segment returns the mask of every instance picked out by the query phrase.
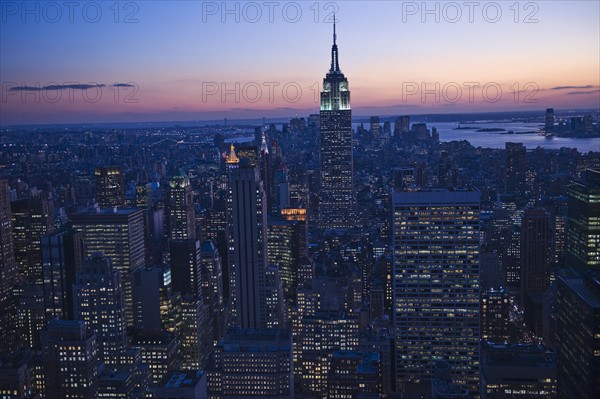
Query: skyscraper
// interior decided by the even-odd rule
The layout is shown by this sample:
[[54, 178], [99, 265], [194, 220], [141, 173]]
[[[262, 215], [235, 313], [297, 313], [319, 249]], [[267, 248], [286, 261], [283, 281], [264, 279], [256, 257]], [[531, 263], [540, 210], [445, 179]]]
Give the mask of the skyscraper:
[[17, 277], [17, 268], [14, 251], [12, 229], [10, 198], [10, 194], [7, 180], [2, 179], [0, 182], [0, 352], [7, 353], [10, 349], [14, 348], [15, 330], [15, 323], [14, 302], [12, 299], [12, 289]]
[[84, 259], [83, 236], [81, 232], [69, 229], [49, 235], [43, 236], [41, 240], [42, 258], [42, 264], [44, 280], [44, 299], [46, 311], [46, 317], [48, 321], [53, 318], [73, 319], [73, 301], [72, 288], [77, 273]]
[[77, 320], [83, 320], [96, 335], [97, 339], [99, 359], [107, 365], [117, 365], [121, 354], [125, 351], [127, 341], [124, 308], [124, 294], [121, 279], [121, 272], [114, 270], [110, 259], [97, 253], [84, 261], [78, 274], [73, 289], [74, 315]]
[[521, 298], [523, 304], [527, 295], [536, 295], [545, 294], [550, 284], [550, 277], [549, 262], [551, 261], [550, 248], [550, 237], [549, 214], [543, 209], [536, 208], [525, 210], [522, 220], [521, 237]]
[[96, 335], [90, 331], [85, 322], [80, 321], [52, 320], [42, 334], [42, 343], [45, 374], [45, 398], [77, 398], [84, 399], [97, 397], [98, 360]]
[[100, 208], [107, 208], [123, 206], [125, 203], [125, 186], [123, 173], [121, 166], [113, 166], [109, 167], [98, 167], [95, 169], [96, 187], [96, 199]]
[[168, 216], [169, 226], [169, 237], [173, 240], [195, 240], [195, 217], [193, 197], [193, 191], [188, 177], [184, 176], [174, 176], [171, 180], [169, 189], [168, 200], [168, 204], [169, 212]]
[[515, 194], [518, 203], [522, 199], [525, 187], [526, 157], [526, 149], [522, 143], [514, 143], [508, 142], [505, 144], [506, 158], [506, 169], [505, 192]]
[[479, 192], [436, 190], [430, 191], [396, 192], [392, 193], [394, 252], [394, 321], [396, 336], [396, 380], [399, 387], [406, 383], [423, 383], [429, 381], [434, 364], [441, 359], [450, 362], [455, 382], [475, 394], [479, 388]]
[[331, 52], [331, 67], [323, 81], [323, 89], [321, 93], [320, 110], [320, 148], [321, 170], [321, 185], [319, 203], [319, 227], [324, 229], [329, 228], [349, 228], [354, 226], [354, 219], [351, 215], [354, 209], [355, 199], [353, 183], [353, 156], [350, 93], [347, 79], [341, 71], [339, 66], [338, 49], [336, 42], [335, 23], [334, 25], [333, 45]]
[[40, 246], [40, 240], [43, 235], [52, 232], [54, 223], [54, 208], [52, 200], [48, 198], [47, 193], [37, 190], [33, 190], [29, 193], [29, 197], [18, 200], [11, 203], [11, 209], [12, 213], [15, 255], [19, 270], [19, 274], [29, 282], [42, 285], [43, 281], [42, 264]]
[[90, 257], [93, 253], [100, 252], [110, 258], [114, 269], [120, 271], [125, 293], [125, 313], [128, 327], [133, 327], [133, 310], [131, 280], [131, 276], [134, 271], [144, 266], [145, 260], [144, 227], [143, 210], [122, 208], [116, 209], [109, 208], [96, 212], [86, 212], [72, 215], [73, 228], [83, 232], [85, 247], [85, 255]]
[[546, 134], [550, 133], [554, 131], [554, 124], [555, 120], [554, 113], [554, 109], [552, 108], [548, 108], [546, 109], [545, 118], [545, 130]]
[[232, 323], [242, 328], [266, 328], [268, 320], [266, 293], [267, 247], [267, 226], [266, 199], [258, 169], [250, 163], [249, 158], [241, 158], [238, 168], [232, 169], [229, 182], [231, 194], [231, 221], [229, 237], [229, 256], [231, 309], [233, 318]]
[[600, 278], [594, 277], [590, 274], [582, 276], [572, 271], [563, 273], [557, 280], [558, 290], [553, 321], [553, 339], [557, 352], [557, 369], [559, 397], [571, 399], [590, 399], [600, 397], [600, 363], [598, 353], [600, 353]]
[[572, 267], [582, 272], [589, 270], [600, 270], [600, 169], [589, 169], [584, 172], [584, 180], [580, 182], [573, 182], [568, 189], [568, 212], [566, 250], [567, 267]]
[[173, 290], [185, 294], [191, 294], [197, 298], [201, 294], [201, 285], [203, 282], [201, 278], [201, 246], [199, 241], [193, 240], [177, 240], [169, 242], [170, 258], [170, 266]]

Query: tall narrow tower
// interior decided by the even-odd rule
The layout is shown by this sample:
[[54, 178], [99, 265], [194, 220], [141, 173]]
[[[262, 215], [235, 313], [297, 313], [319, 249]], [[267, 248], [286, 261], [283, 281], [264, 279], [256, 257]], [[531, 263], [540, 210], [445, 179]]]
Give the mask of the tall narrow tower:
[[334, 29], [331, 64], [330, 69], [323, 81], [323, 89], [321, 93], [320, 122], [321, 186], [319, 208], [319, 228], [352, 228], [354, 218], [351, 215], [355, 202], [353, 184], [352, 128], [351, 121], [350, 93], [347, 79], [341, 71], [339, 65], [338, 52], [334, 21]]
[[[231, 307], [233, 319], [231, 323], [242, 328], [267, 328], [273, 320], [272, 310], [267, 303], [267, 236], [266, 199], [259, 171], [247, 158], [241, 158], [238, 168], [232, 170], [229, 183], [231, 195], [231, 212], [228, 243], [229, 251], [230, 285]], [[280, 298], [274, 302], [279, 306]]]

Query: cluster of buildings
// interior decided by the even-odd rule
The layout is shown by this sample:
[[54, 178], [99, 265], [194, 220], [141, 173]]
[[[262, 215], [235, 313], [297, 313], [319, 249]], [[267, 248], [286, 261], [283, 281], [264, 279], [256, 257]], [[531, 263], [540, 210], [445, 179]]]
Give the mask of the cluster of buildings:
[[379, 117], [370, 118], [370, 128], [353, 129], [349, 85], [339, 66], [339, 53], [334, 32], [330, 69], [324, 78], [320, 114], [256, 130], [252, 142], [229, 144], [218, 128], [156, 130], [151, 132], [49, 132], [39, 147], [31, 148], [32, 132], [8, 132], [2, 140], [0, 210], [0, 398], [365, 398], [595, 398], [600, 396], [600, 164], [598, 153], [580, 154], [572, 149], [527, 151], [521, 143], [507, 143], [505, 150], [475, 149], [465, 142], [440, 143], [438, 132], [405, 116], [381, 124]]

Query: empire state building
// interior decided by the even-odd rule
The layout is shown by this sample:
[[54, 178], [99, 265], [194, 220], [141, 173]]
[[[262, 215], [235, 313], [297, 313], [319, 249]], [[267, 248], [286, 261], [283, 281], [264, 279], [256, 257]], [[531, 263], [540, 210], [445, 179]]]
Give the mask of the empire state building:
[[320, 110], [320, 148], [321, 170], [321, 185], [319, 207], [319, 227], [323, 229], [337, 229], [350, 228], [354, 226], [354, 207], [355, 201], [353, 183], [353, 162], [350, 93], [347, 79], [339, 68], [338, 50], [334, 23], [333, 44], [331, 52], [331, 67], [323, 81], [323, 89], [321, 93]]

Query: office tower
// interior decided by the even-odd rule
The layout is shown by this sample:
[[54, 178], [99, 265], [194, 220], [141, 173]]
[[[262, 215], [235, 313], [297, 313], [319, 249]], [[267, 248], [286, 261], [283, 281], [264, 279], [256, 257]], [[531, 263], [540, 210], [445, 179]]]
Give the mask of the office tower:
[[408, 116], [401, 116], [396, 119], [394, 123], [394, 135], [397, 139], [403, 136], [410, 131], [410, 117]]
[[545, 118], [545, 131], [547, 134], [553, 132], [554, 130], [554, 124], [555, 120], [554, 113], [554, 109], [552, 108], [548, 108], [546, 109]]
[[551, 242], [549, 220], [549, 215], [543, 208], [535, 208], [533, 209], [526, 209], [522, 219], [521, 236], [521, 303], [525, 303], [526, 295], [542, 295], [546, 293], [550, 284], [550, 271], [549, 263], [551, 260]]
[[323, 89], [321, 93], [320, 112], [320, 149], [321, 171], [321, 186], [319, 200], [319, 227], [323, 229], [332, 228], [349, 228], [354, 226], [353, 212], [355, 203], [355, 199], [353, 183], [353, 157], [350, 94], [347, 79], [341, 71], [339, 65], [338, 52], [334, 23], [334, 29], [331, 65], [330, 69], [323, 81]]
[[169, 242], [170, 265], [172, 285], [173, 290], [185, 294], [191, 294], [197, 297], [201, 294], [201, 286], [203, 282], [201, 274], [201, 246], [199, 241], [195, 240], [181, 240], [173, 241]]
[[278, 267], [283, 289], [284, 298], [291, 304], [295, 298], [295, 276], [296, 272], [295, 267], [295, 260], [292, 253], [293, 222], [285, 220], [274, 220], [269, 222], [268, 227], [268, 263]]
[[147, 267], [136, 270], [132, 273], [132, 289], [134, 320], [134, 325], [136, 329], [148, 332], [165, 330], [172, 333], [178, 332], [180, 321], [179, 307], [181, 296], [178, 292], [174, 293], [172, 289], [172, 285], [171, 272], [169, 266], [160, 266], [158, 267]]
[[15, 257], [18, 265], [20, 275], [29, 282], [36, 284], [43, 284], [43, 278], [40, 242], [41, 237], [46, 234], [52, 233], [54, 222], [54, 208], [52, 200], [48, 198], [46, 193], [38, 190], [33, 190], [29, 193], [29, 197], [15, 201], [11, 203]]
[[182, 296], [179, 307], [181, 318], [180, 330], [178, 336], [178, 342], [181, 355], [181, 369], [186, 370], [191, 370], [204, 369], [208, 360], [208, 357], [212, 350], [214, 343], [214, 329], [208, 314], [209, 309], [203, 302], [202, 298], [198, 298], [188, 294]]
[[516, 345], [504, 344], [482, 344], [482, 362], [481, 374], [482, 384], [482, 399], [512, 399], [519, 396], [528, 398], [552, 399], [556, 398], [557, 390], [557, 376], [556, 353], [541, 345], [526, 345], [520, 344]]
[[46, 330], [42, 334], [42, 346], [45, 374], [45, 398], [74, 398], [85, 399], [97, 397], [98, 356], [97, 351], [96, 335], [90, 331], [85, 322], [81, 321], [56, 320], [51, 320]]
[[223, 284], [223, 276], [222, 263], [219, 251], [215, 246], [212, 241], [205, 241], [202, 245], [201, 255], [202, 286], [203, 301], [209, 307], [209, 316], [214, 338], [216, 340], [220, 339], [223, 335], [225, 331], [225, 307]]
[[274, 174], [271, 168], [271, 157], [269, 152], [269, 148], [267, 142], [266, 135], [263, 133], [261, 133], [261, 143], [259, 151], [259, 166], [261, 178], [263, 185], [267, 202], [266, 206], [268, 211], [270, 211], [274, 208], [273, 199], [273, 190]]
[[571, 399], [591, 399], [600, 397], [600, 363], [598, 353], [600, 353], [600, 280], [597, 275], [581, 275], [571, 270], [558, 277], [557, 283], [558, 287], [557, 297], [553, 319], [553, 340], [557, 353], [557, 370], [559, 397]]
[[195, 217], [193, 191], [188, 176], [174, 176], [170, 182], [168, 197], [168, 206], [169, 236], [171, 240], [195, 240], [196, 233], [195, 228]]
[[600, 271], [600, 169], [587, 169], [584, 173], [584, 179], [580, 182], [573, 182], [568, 188], [568, 210], [566, 252], [566, 265], [582, 272], [592, 269]]
[[508, 142], [505, 144], [506, 160], [505, 192], [514, 194], [517, 198], [517, 202], [522, 203], [525, 187], [526, 157], [526, 149], [522, 143], [514, 143]]
[[15, 259], [13, 240], [13, 232], [11, 218], [10, 193], [7, 180], [1, 179], [0, 182], [0, 353], [7, 353], [15, 347], [16, 333], [15, 308], [12, 294], [13, 286], [16, 281], [18, 271]]
[[396, 335], [396, 384], [429, 382], [435, 361], [448, 360], [454, 374], [454, 381], [474, 394], [479, 390], [479, 193], [474, 191], [431, 190], [433, 191], [396, 192], [392, 193], [394, 252], [394, 323]]
[[76, 320], [82, 320], [96, 335], [99, 360], [109, 366], [119, 365], [119, 358], [127, 346], [126, 327], [124, 309], [124, 294], [122, 286], [121, 273], [114, 269], [110, 259], [99, 253], [95, 253], [84, 261], [77, 275], [73, 288], [74, 316]]
[[132, 299], [131, 276], [134, 271], [144, 266], [145, 262], [144, 227], [143, 210], [138, 209], [113, 208], [101, 210], [97, 212], [85, 212], [73, 215], [72, 220], [73, 229], [83, 232], [85, 252], [85, 256], [90, 256], [94, 253], [99, 252], [110, 258], [114, 269], [120, 272], [125, 294], [125, 311], [127, 327], [133, 327], [133, 304]]
[[370, 119], [370, 129], [371, 137], [374, 139], [379, 139], [380, 137], [380, 120], [379, 116], [371, 116]]
[[160, 384], [168, 373], [179, 368], [179, 359], [176, 335], [162, 331], [151, 332], [146, 331], [136, 333], [131, 340], [131, 347], [141, 350], [141, 362], [149, 367], [151, 376], [151, 384], [155, 386]]
[[508, 293], [503, 289], [492, 289], [482, 291], [481, 296], [481, 339], [487, 342], [504, 342], [508, 340], [509, 336], [509, 319], [510, 303]]
[[96, 198], [98, 205], [102, 208], [120, 207], [125, 205], [125, 186], [124, 175], [121, 166], [111, 166], [109, 167], [98, 167], [95, 169], [96, 189]]
[[73, 284], [84, 258], [83, 237], [81, 232], [69, 228], [49, 235], [45, 235], [41, 239], [42, 262], [44, 281], [44, 299], [46, 311], [46, 319], [59, 318], [73, 320]]
[[368, 352], [364, 353], [353, 351], [335, 351], [332, 355], [327, 376], [327, 399], [356, 398], [376, 398], [381, 397], [383, 388], [382, 383], [383, 377], [381, 371], [381, 365], [379, 354], [374, 352]]
[[44, 328], [46, 324], [44, 300], [43, 290], [42, 286], [31, 283], [23, 283], [25, 284], [16, 285], [14, 289], [14, 294], [16, 298], [16, 309], [17, 331], [22, 344], [27, 347], [39, 349], [40, 345], [40, 331]]
[[271, 329], [230, 329], [218, 344], [210, 363], [206, 370], [207, 377], [208, 397], [213, 398], [238, 397], [283, 398], [293, 397], [294, 389], [291, 334], [287, 330]]
[[183, 399], [207, 399], [207, 384], [205, 371], [199, 370], [192, 370], [190, 371], [174, 371], [166, 375], [163, 384], [155, 388], [153, 394], [153, 399], [170, 399], [174, 398]]
[[230, 176], [231, 222], [229, 229], [229, 253], [230, 287], [232, 323], [242, 328], [266, 328], [268, 322], [267, 318], [266, 287], [267, 245], [266, 200], [258, 170], [251, 164], [249, 159], [242, 158], [238, 168], [232, 169]]

